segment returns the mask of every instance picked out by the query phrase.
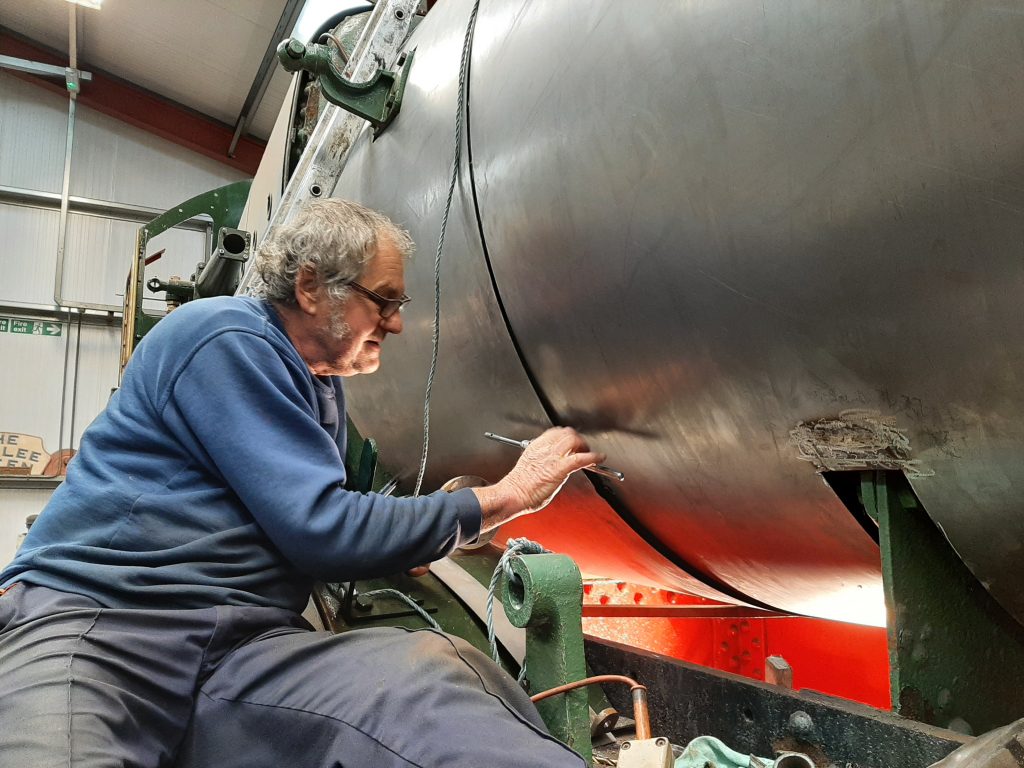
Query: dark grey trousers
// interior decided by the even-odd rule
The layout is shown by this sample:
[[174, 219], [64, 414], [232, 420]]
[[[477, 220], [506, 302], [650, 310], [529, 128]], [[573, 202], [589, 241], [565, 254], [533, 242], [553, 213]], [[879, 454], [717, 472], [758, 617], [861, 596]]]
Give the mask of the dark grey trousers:
[[547, 734], [532, 704], [514, 681], [468, 644], [439, 632], [396, 629], [361, 630], [341, 635], [310, 631], [296, 614], [276, 609], [229, 607], [194, 610], [104, 609], [88, 598], [19, 583], [0, 598], [0, 765], [22, 768], [136, 768], [264, 768], [379, 768], [412, 766], [458, 768], [585, 766], [580, 757]]

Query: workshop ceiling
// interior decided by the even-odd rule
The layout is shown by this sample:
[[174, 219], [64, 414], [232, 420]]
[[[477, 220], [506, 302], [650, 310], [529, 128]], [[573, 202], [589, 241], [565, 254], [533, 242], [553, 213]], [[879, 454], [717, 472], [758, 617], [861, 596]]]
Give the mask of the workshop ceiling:
[[[104, 0], [101, 10], [76, 7], [79, 67], [100, 69], [234, 127], [266, 53], [271, 40], [289, 0]], [[1, 0], [0, 24], [27, 38], [67, 54], [69, 48], [69, 8], [74, 7], [65, 0]], [[292, 77], [274, 63], [273, 73], [262, 100], [250, 119], [248, 133], [262, 140], [268, 138]], [[307, 9], [324, 17], [353, 4], [344, 0], [322, 2], [310, 1]]]

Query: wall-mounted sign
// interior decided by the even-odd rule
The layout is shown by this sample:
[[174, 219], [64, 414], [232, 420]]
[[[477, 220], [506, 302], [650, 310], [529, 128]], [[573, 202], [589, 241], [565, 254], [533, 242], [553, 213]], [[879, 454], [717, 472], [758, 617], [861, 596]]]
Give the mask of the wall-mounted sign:
[[61, 323], [45, 320], [28, 320], [23, 318], [7, 317], [0, 317], [0, 332], [7, 332], [17, 334], [57, 337], [61, 336], [63, 327]]
[[70, 449], [62, 449], [52, 454], [45, 450], [42, 439], [37, 436], [18, 433], [0, 432], [0, 474], [40, 476], [54, 476], [66, 474], [66, 466], [76, 451]]

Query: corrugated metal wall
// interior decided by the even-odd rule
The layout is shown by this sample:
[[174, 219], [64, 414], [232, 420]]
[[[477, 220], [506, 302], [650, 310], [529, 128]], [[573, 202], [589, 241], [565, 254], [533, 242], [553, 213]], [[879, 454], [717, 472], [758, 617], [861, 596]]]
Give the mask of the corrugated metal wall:
[[[60, 217], [52, 201], [11, 203], [17, 189], [59, 194], [62, 187], [67, 121], [67, 100], [0, 71], [0, 432], [40, 436], [47, 453], [77, 447], [82, 432], [104, 406], [117, 379], [120, 334], [120, 316], [82, 318], [80, 313], [53, 309]], [[75, 122], [70, 184], [71, 196], [146, 208], [167, 209], [199, 193], [245, 177], [234, 170], [79, 105]], [[71, 213], [68, 217], [63, 283], [63, 299], [120, 307], [139, 224], [106, 215]], [[39, 487], [39, 481], [19, 484], [23, 478], [4, 478], [0, 494], [0, 565], [9, 559], [26, 515], [40, 510], [53, 489]], [[166, 248], [166, 255], [147, 269], [147, 277], [190, 276], [207, 249], [208, 233], [177, 228], [150, 241], [150, 254]], [[47, 333], [12, 333], [4, 317], [45, 320]], [[148, 305], [155, 309], [161, 304], [153, 298]]]
[[81, 110], [75, 130], [75, 148], [70, 189], [71, 195], [166, 209], [201, 192], [247, 177], [240, 172], [96, 112]]
[[18, 535], [24, 528], [24, 522], [27, 516], [38, 512], [45, 504], [52, 491], [37, 489], [0, 489], [0, 522], [0, 563], [6, 564], [14, 555]]
[[0, 204], [0, 295], [0, 302], [18, 302], [42, 305], [52, 305], [54, 276], [57, 259], [57, 237], [59, 225], [59, 211]]
[[23, 82], [0, 70], [0, 184], [55, 193], [61, 191], [64, 160], [67, 103], [65, 99]]
[[[69, 214], [63, 288], [63, 297], [69, 301], [111, 304], [121, 306], [131, 257], [134, 252], [138, 224], [98, 216]], [[151, 254], [166, 248], [166, 255], [146, 269], [147, 279], [154, 276], [166, 278], [171, 275], [189, 277], [202, 257], [206, 246], [206, 235], [200, 232], [174, 229], [151, 239], [148, 250]], [[158, 309], [162, 303], [152, 296], [145, 298], [146, 308]], [[52, 295], [52, 269], [49, 277]]]

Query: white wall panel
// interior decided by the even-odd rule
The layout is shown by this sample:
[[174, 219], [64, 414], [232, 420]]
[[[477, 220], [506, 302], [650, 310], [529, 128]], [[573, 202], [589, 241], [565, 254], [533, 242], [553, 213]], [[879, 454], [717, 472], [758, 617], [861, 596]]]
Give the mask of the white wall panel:
[[[84, 430], [106, 406], [112, 391], [117, 384], [119, 363], [120, 323], [109, 327], [82, 325], [80, 341], [78, 337], [79, 326], [73, 321], [69, 331], [69, 341], [72, 345], [65, 402], [65, 419], [66, 433], [63, 441], [65, 445], [77, 449]], [[76, 389], [75, 374], [76, 351], [78, 364]]]
[[116, 306], [121, 305], [125, 279], [130, 268], [138, 224], [91, 216], [70, 214], [68, 218], [67, 239], [63, 276], [62, 294], [65, 301], [98, 303]]
[[60, 193], [62, 186], [68, 105], [67, 99], [0, 71], [0, 185]]
[[49, 490], [33, 489], [24, 490], [18, 489], [0, 489], [0, 569], [14, 557], [17, 538], [24, 528], [25, 520], [30, 514], [39, 514], [53, 492]]
[[71, 180], [71, 195], [117, 202], [126, 202], [165, 210], [196, 195], [231, 182], [248, 178], [244, 173], [87, 108], [79, 108], [75, 130]]
[[[246, 177], [236, 170], [80, 105], [76, 121], [70, 189], [71, 195], [164, 210], [203, 192]], [[63, 168], [67, 100], [0, 72], [0, 184], [49, 191], [60, 191]], [[73, 214], [68, 219], [68, 236], [63, 278], [64, 299], [119, 306], [133, 249], [137, 224]], [[60, 216], [55, 212], [0, 204], [0, 301], [52, 305]], [[166, 246], [168, 254], [148, 271], [147, 276], [190, 275], [207, 248], [202, 234], [175, 230], [153, 240], [152, 252]]]
[[[106, 304], [116, 306], [122, 305], [126, 278], [131, 267], [139, 224], [94, 216], [70, 214], [68, 223], [67, 244], [64, 268], [63, 294], [66, 300]], [[165, 255], [147, 269], [147, 279], [154, 276], [166, 278], [173, 274], [188, 278], [203, 255], [206, 247], [205, 233], [188, 230], [170, 230], [151, 240], [147, 252], [151, 255], [162, 248], [166, 249]]]
[[106, 405], [113, 387], [117, 384], [120, 335], [120, 323], [115, 318], [109, 326], [82, 325], [80, 340], [78, 335], [79, 327], [73, 315], [71, 322], [61, 322], [61, 336], [46, 336], [0, 332], [0, 431], [33, 435], [41, 438], [46, 452], [52, 454], [63, 448], [77, 448], [83, 431]]
[[65, 350], [74, 342], [64, 323], [61, 336], [40, 336], [7, 332], [0, 333], [0, 432], [22, 433], [41, 437], [46, 451], [53, 454], [62, 446], [59, 437], [62, 384], [64, 377]]
[[4, 204], [0, 204], [0, 301], [8, 301], [52, 305], [59, 225], [59, 212]]

